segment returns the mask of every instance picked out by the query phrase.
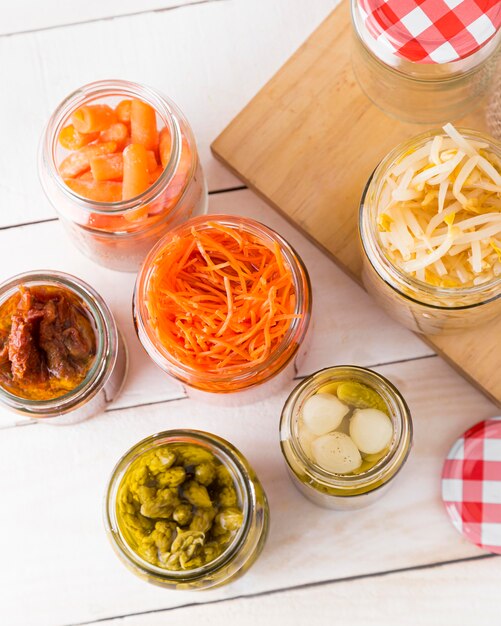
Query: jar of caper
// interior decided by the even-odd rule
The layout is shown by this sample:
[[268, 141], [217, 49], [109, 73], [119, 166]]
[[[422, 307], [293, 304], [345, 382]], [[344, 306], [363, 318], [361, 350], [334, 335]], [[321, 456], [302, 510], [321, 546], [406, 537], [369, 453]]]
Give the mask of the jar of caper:
[[153, 435], [139, 442], [120, 459], [112, 473], [105, 500], [105, 522], [107, 533], [118, 556], [133, 572], [149, 582], [173, 589], [204, 589], [228, 583], [244, 573], [258, 557], [265, 543], [269, 522], [269, 510], [265, 493], [255, 473], [243, 455], [224, 439], [205, 432], [192, 430], [172, 430]]
[[405, 463], [411, 447], [412, 437], [412, 422], [409, 410], [402, 396], [392, 383], [376, 372], [356, 366], [338, 366], [321, 370], [304, 379], [292, 392], [284, 405], [280, 426], [281, 448], [292, 480], [301, 493], [318, 505], [334, 509], [352, 509], [368, 505], [383, 492]]

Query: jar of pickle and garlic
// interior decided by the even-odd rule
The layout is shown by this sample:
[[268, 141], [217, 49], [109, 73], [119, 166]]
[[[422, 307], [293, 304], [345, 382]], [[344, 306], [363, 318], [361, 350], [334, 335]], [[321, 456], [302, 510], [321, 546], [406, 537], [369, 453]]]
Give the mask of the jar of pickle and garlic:
[[393, 384], [376, 372], [356, 366], [336, 366], [321, 370], [307, 377], [294, 389], [285, 403], [280, 422], [280, 436], [282, 452], [293, 483], [303, 495], [319, 506], [342, 510], [359, 508], [368, 504], [381, 495], [403, 466], [410, 451], [412, 440], [412, 422], [410, 412], [405, 401]]

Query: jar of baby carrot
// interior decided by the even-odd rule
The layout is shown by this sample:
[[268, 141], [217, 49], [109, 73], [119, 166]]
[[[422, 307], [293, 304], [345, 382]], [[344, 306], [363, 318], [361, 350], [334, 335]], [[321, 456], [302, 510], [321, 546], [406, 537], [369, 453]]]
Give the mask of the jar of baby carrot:
[[207, 210], [207, 189], [191, 128], [181, 112], [173, 102], [149, 87], [121, 80], [106, 80], [89, 84], [73, 92], [56, 108], [45, 129], [39, 151], [39, 173], [42, 187], [74, 242], [82, 252], [96, 262], [109, 268], [122, 271], [136, 271], [153, 244], [169, 229]]
[[171, 231], [150, 251], [138, 275], [134, 297], [134, 318], [139, 339], [150, 356], [164, 371], [196, 389], [219, 393], [242, 391], [268, 381], [283, 372], [293, 376], [295, 359], [308, 328], [312, 302], [311, 287], [307, 271], [299, 256], [285, 240], [266, 226], [251, 219], [225, 215], [197, 217]]

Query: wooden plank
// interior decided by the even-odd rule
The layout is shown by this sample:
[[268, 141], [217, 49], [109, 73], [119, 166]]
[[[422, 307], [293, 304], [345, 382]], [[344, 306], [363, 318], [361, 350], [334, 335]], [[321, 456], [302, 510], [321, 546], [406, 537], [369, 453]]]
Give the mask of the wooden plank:
[[[349, 363], [368, 365], [429, 355], [432, 351], [408, 331], [395, 325], [378, 309], [372, 306], [369, 297], [351, 281], [293, 227], [248, 190], [210, 196], [210, 212], [229, 213], [252, 216], [266, 223], [288, 238], [302, 256], [310, 271], [313, 284], [315, 302], [311, 338], [307, 345], [307, 351], [298, 363], [300, 376], [332, 364]], [[47, 267], [61, 269], [79, 276], [93, 284], [109, 303], [126, 338], [130, 353], [130, 372], [125, 388], [113, 407], [133, 406], [144, 403], [159, 402], [185, 395], [181, 385], [161, 372], [148, 357], [137, 340], [131, 316], [131, 302], [135, 276], [106, 270], [89, 261], [74, 249], [58, 221], [0, 231], [0, 280], [30, 269]], [[19, 417], [0, 408], [0, 426], [12, 425], [19, 421]], [[26, 253], [21, 256], [16, 252], [21, 246]]]
[[[239, 408], [192, 399], [136, 409], [122, 410], [65, 429], [40, 425], [3, 431], [0, 440], [0, 456], [4, 470], [0, 475], [0, 489], [5, 506], [0, 536], [2, 603], [2, 622], [11, 626], [31, 624], [56, 626], [257, 593], [305, 584], [478, 555], [482, 552], [462, 538], [449, 522], [440, 499], [440, 475], [443, 459], [455, 438], [474, 422], [495, 415], [495, 408], [485, 397], [468, 385], [441, 360], [434, 358], [379, 368], [403, 391], [413, 414], [415, 430], [414, 446], [407, 464], [392, 489], [373, 506], [354, 512], [334, 512], [316, 507], [300, 495], [289, 481], [278, 445], [278, 420], [285, 393]], [[269, 497], [272, 516], [270, 538], [261, 557], [244, 578], [215, 591], [174, 593], [149, 585], [135, 577], [116, 558], [103, 532], [101, 506], [107, 480], [115, 461], [132, 444], [151, 433], [175, 427], [199, 428], [214, 432], [234, 442], [249, 459], [261, 479]]]
[[[352, 72], [350, 54], [351, 27], [348, 2], [344, 1], [324, 22], [213, 143], [214, 154], [236, 174], [329, 254], [350, 275], [359, 279], [361, 266], [357, 227], [358, 206], [366, 181], [381, 158], [393, 147], [405, 138], [422, 131], [422, 127], [401, 123], [384, 115], [363, 94]], [[501, 406], [501, 355], [498, 344], [492, 339], [501, 335], [501, 319], [480, 330], [475, 330], [463, 335], [428, 337], [427, 341], [459, 371]], [[483, 113], [479, 112], [464, 120], [464, 125], [484, 127]]]
[[291, 626], [300, 626], [305, 623], [305, 615], [309, 623], [324, 626], [332, 623], [347, 624], [351, 626], [400, 626], [408, 623], [412, 615], [412, 626], [428, 626], [438, 624], [453, 624], [457, 626], [470, 626], [477, 623], [496, 623], [499, 618], [499, 604], [497, 596], [501, 579], [499, 558], [486, 558], [419, 570], [400, 572], [388, 575], [285, 591], [280, 593], [198, 606], [190, 606], [173, 611], [134, 616], [108, 621], [107, 626], [164, 626], [167, 619], [178, 620], [187, 623], [202, 623], [206, 626], [222, 626], [233, 624], [240, 626], [254, 626], [258, 624], [287, 624]]
[[[242, 184], [211, 156], [209, 144], [252, 95], [336, 4], [338, 0], [317, 0], [305, 12], [303, 0], [277, 0], [271, 3], [266, 0], [226, 0], [157, 13], [145, 13], [129, 18], [101, 21], [23, 35], [0, 38], [0, 84], [9, 85], [9, 89], [0, 100], [0, 135], [3, 141], [0, 156], [0, 227], [53, 217], [54, 211], [43, 195], [37, 174], [37, 150], [43, 127], [54, 108], [70, 92], [82, 85], [96, 80], [117, 77], [147, 84], [170, 96], [181, 107], [194, 129], [210, 190], [228, 189]], [[108, 3], [100, 2], [105, 11]]]

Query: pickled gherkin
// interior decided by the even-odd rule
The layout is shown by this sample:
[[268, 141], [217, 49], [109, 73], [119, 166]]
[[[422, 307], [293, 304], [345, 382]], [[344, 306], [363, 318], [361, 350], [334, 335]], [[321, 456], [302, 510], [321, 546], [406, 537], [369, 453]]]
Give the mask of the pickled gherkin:
[[187, 570], [203, 566], [215, 559], [230, 545], [242, 526], [244, 517], [240, 500], [238, 487], [231, 473], [213, 453], [197, 444], [171, 443], [144, 453], [134, 460], [124, 474], [119, 487], [116, 501], [118, 523], [124, 538], [129, 545], [140, 557], [153, 565], [169, 570]]
[[354, 407], [363, 409], [368, 408], [374, 408], [388, 414], [388, 409], [382, 397], [375, 391], [369, 387], [361, 383], [349, 381], [339, 384], [336, 391], [338, 399], [343, 402]]

